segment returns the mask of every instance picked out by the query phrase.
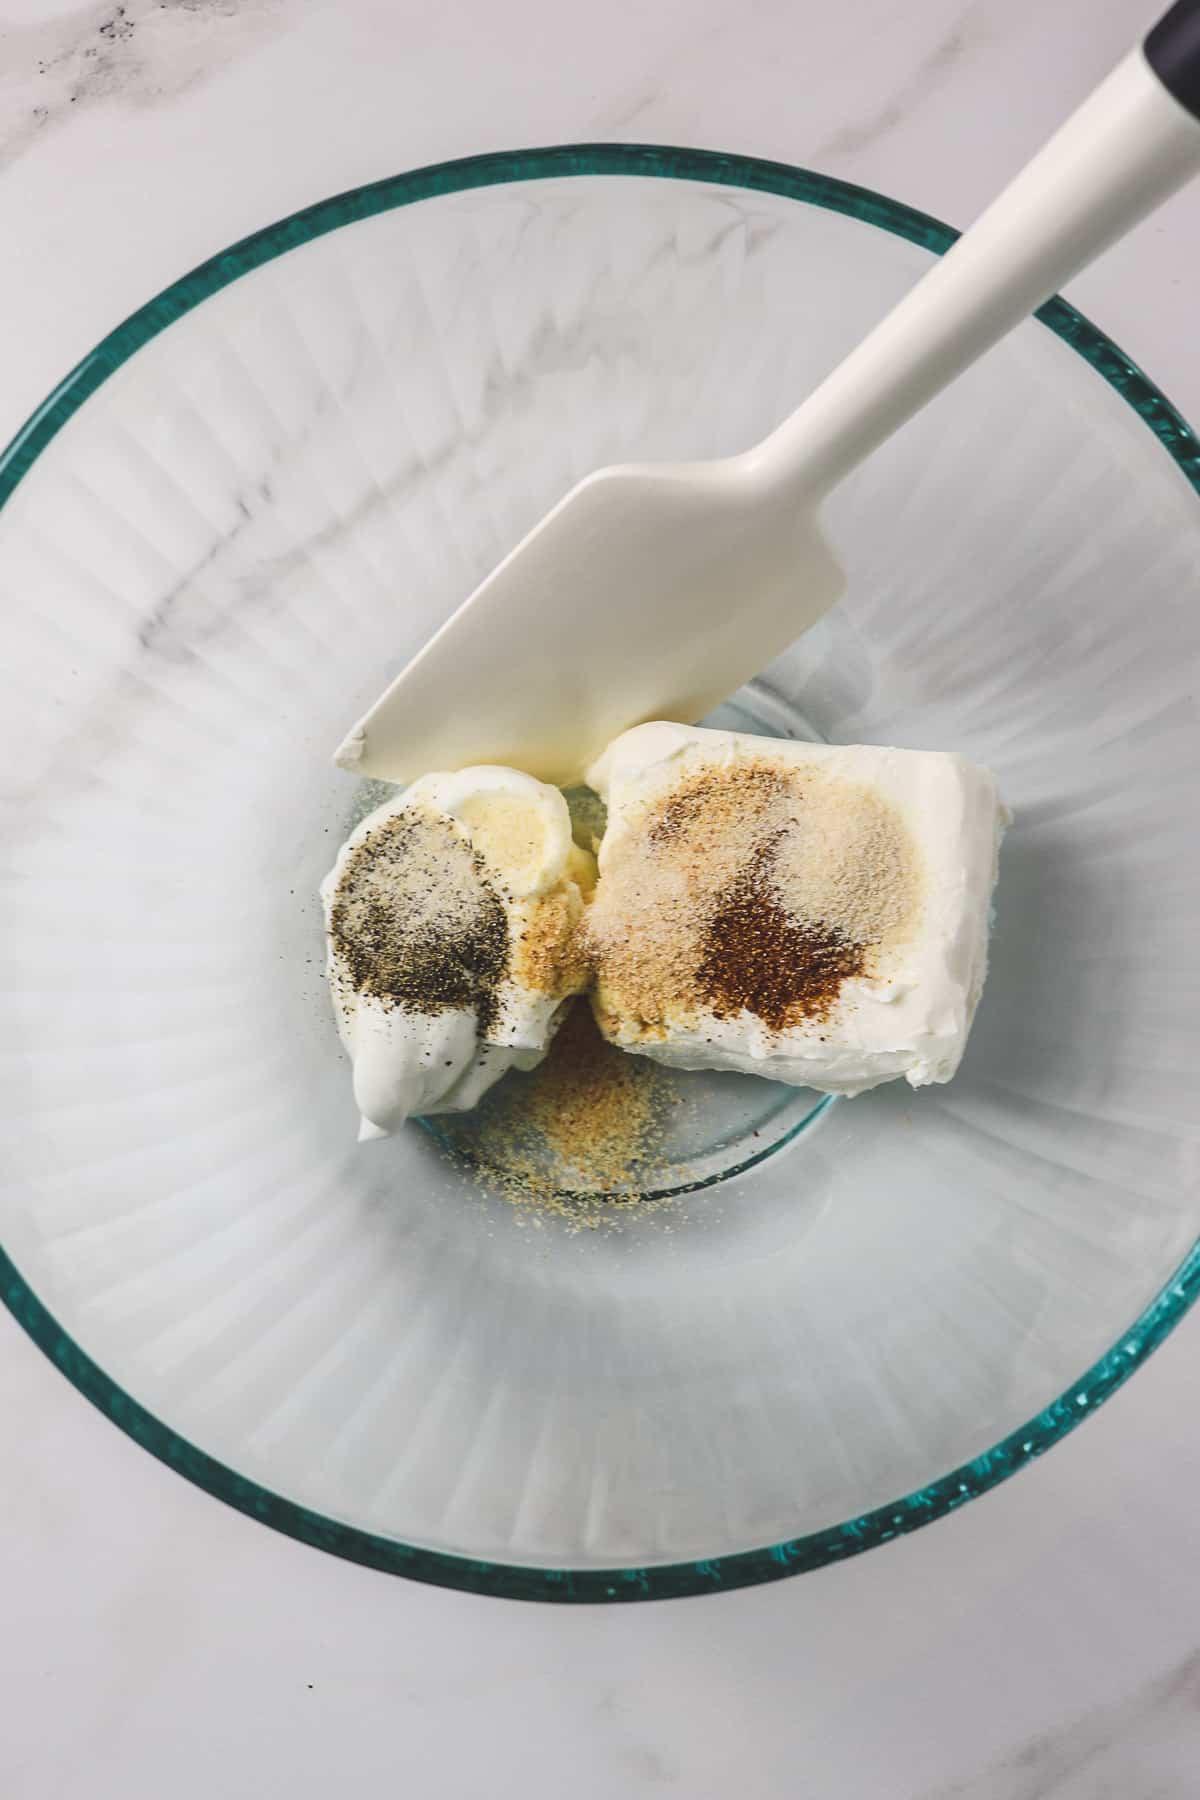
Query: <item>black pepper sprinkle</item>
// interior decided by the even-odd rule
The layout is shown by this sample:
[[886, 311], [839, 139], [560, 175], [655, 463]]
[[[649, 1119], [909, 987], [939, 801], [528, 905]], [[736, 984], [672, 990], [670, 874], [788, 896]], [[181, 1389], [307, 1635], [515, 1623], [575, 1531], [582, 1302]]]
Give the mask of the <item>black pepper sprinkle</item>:
[[[366, 995], [428, 1015], [453, 1008], [474, 1007], [481, 1037], [495, 1027], [499, 1007], [498, 989], [508, 970], [508, 925], [503, 905], [485, 875], [481, 861], [466, 847], [450, 821], [414, 811], [395, 813], [366, 835], [351, 854], [340, 879], [330, 917], [330, 932], [336, 953], [353, 987]], [[470, 905], [438, 914], [428, 903], [445, 881], [448, 858], [460, 877], [468, 878]]]

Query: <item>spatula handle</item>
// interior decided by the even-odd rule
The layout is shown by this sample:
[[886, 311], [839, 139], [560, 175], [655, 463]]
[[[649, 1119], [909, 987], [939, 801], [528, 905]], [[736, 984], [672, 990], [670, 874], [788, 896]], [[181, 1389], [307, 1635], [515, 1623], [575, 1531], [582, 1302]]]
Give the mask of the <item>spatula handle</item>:
[[773, 488], [826, 492], [937, 393], [1063, 284], [1200, 170], [1200, 0], [1180, 0], [1134, 49], [927, 275], [785, 423], [750, 458]]
[[1169, 93], [1196, 118], [1200, 119], [1200, 0], [1179, 0], [1147, 35], [1143, 48], [1147, 62]]

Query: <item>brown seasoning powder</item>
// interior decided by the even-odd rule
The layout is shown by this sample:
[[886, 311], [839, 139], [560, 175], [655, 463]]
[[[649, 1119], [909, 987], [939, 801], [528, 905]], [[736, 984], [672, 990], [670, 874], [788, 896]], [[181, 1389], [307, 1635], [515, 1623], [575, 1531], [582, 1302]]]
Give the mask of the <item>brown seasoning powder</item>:
[[446, 1118], [441, 1135], [476, 1166], [480, 1179], [516, 1204], [559, 1215], [593, 1227], [612, 1204], [639, 1204], [638, 1172], [663, 1144], [669, 1117], [680, 1101], [672, 1075], [644, 1057], [627, 1055], [602, 1039], [586, 1000], [573, 1001], [543, 1063], [530, 1073], [510, 1075], [472, 1114]]
[[880, 974], [889, 948], [906, 940], [918, 912], [921, 888], [918, 853], [899, 815], [874, 791], [826, 773], [818, 764], [784, 769], [767, 762], [739, 761], [701, 767], [637, 816], [613, 845], [584, 931], [595, 968], [598, 1010], [606, 1029], [646, 1041], [664, 1037], [671, 1025], [750, 1011], [774, 1031], [827, 1020], [848, 978]]
[[554, 1157], [567, 1166], [586, 1172], [589, 1181], [603, 1188], [620, 1188], [645, 1150], [654, 1120], [653, 1090], [658, 1071], [643, 1058], [632, 1057], [608, 1044], [597, 1029], [589, 1004], [582, 1002], [572, 1005], [546, 1060], [521, 1083], [520, 1094], [515, 1094], [523, 1121], [537, 1132]]
[[703, 930], [696, 982], [718, 1019], [746, 1010], [756, 1015], [771, 1029], [782, 1030], [804, 1019], [826, 1019], [846, 979], [865, 973], [865, 947], [848, 939], [834, 927], [798, 922], [776, 900], [763, 880], [751, 875], [736, 885], [718, 906]]
[[531, 916], [518, 935], [512, 958], [512, 975], [524, 986], [557, 1000], [579, 992], [586, 987], [590, 972], [587, 957], [578, 933], [583, 907], [579, 894], [570, 888], [564, 887], [541, 898], [531, 910]]

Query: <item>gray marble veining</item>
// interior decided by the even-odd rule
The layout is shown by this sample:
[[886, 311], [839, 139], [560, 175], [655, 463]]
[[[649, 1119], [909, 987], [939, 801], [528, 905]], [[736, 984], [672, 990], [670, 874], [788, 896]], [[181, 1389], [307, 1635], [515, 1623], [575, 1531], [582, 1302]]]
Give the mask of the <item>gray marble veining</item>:
[[950, 29], [922, 58], [886, 101], [864, 117], [841, 126], [827, 137], [818, 148], [818, 156], [836, 157], [862, 151], [901, 125], [938, 85], [949, 78], [969, 47], [969, 38], [964, 24], [960, 23]]
[[1090, 1711], [1053, 1730], [1031, 1738], [988, 1769], [971, 1778], [937, 1790], [926, 1800], [1193, 1800], [1200, 1791], [1200, 1652], [1199, 1648], [1124, 1700]]
[[8, 77], [0, 76], [0, 170], [23, 154], [40, 136], [59, 127], [72, 115], [113, 101], [137, 108], [165, 103], [202, 81], [273, 34], [281, 24], [282, 0], [102, 0], [54, 19], [24, 27], [10, 27], [0, 34], [0, 50]]

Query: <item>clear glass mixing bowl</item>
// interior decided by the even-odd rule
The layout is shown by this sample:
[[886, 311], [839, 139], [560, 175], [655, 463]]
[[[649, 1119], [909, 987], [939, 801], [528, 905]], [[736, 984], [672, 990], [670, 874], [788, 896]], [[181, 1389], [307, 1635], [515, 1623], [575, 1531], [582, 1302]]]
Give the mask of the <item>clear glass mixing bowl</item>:
[[3, 460], [0, 567], [5, 604], [0, 915], [4, 1298], [70, 1378], [145, 1446], [216, 1495], [308, 1541], [379, 1567], [494, 1594], [598, 1600], [696, 1592], [819, 1566], [939, 1516], [1051, 1445], [1120, 1383], [1187, 1308], [1199, 1285], [1196, 1070], [1200, 1065], [1200, 861], [1195, 832], [1200, 457], [1184, 422], [1116, 348], [1060, 301], [1020, 330], [850, 480], [828, 511], [851, 577], [846, 601], [738, 700], [766, 724], [842, 740], [958, 748], [996, 769], [1016, 817], [1003, 857], [991, 978], [962, 1074], [946, 1089], [891, 1088], [819, 1110], [803, 1095], [754, 1165], [607, 1233], [542, 1227], [465, 1178], [421, 1129], [363, 1148], [323, 988], [316, 885], [361, 797], [328, 757], [350, 720], [509, 546], [577, 477], [610, 460], [733, 453], [764, 434], [913, 281], [953, 234], [887, 199], [796, 170], [695, 152], [607, 147], [498, 156], [420, 172], [327, 202], [250, 239], [179, 282], [109, 337], [48, 400]]

